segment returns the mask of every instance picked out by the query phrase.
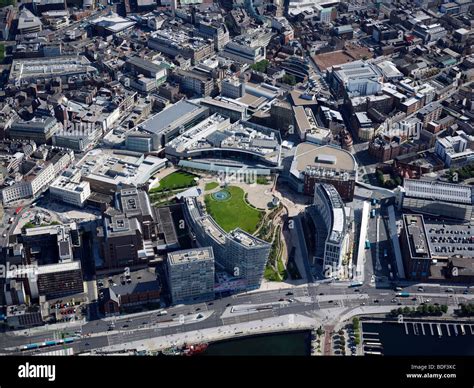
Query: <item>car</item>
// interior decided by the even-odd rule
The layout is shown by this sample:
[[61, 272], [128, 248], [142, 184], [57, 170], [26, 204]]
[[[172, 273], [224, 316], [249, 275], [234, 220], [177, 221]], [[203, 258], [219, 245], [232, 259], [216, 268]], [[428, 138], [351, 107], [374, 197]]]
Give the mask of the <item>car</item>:
[[360, 304], [362, 305], [360, 306], [365, 306], [367, 304], [364, 302]]
[[329, 300], [328, 303], [333, 303], [333, 300]]
[[121, 327], [123, 328], [127, 328], [130, 326], [126, 324]]
[[319, 292], [319, 296], [323, 296], [325, 294], [321, 292], [320, 294]]
[[392, 299], [391, 302], [392, 303], [397, 303], [397, 300], [396, 299]]
[[200, 311], [202, 309], [198, 307], [198, 308], [195, 309], [195, 311]]
[[227, 306], [225, 307], [230, 307], [232, 305], [229, 303], [225, 305]]
[[149, 323], [145, 321], [141, 323], [143, 324], [141, 325], [146, 325]]
[[176, 313], [174, 313], [170, 316], [174, 316], [172, 317], [176, 316]]
[[282, 298], [281, 298], [277, 301], [282, 302], [285, 300]]
[[6, 233], [3, 233], [2, 237], [5, 237], [3, 238], [7, 237], [7, 234]]
[[398, 303], [396, 304], [400, 306], [403, 304], [400, 302]]
[[445, 292], [452, 293], [454, 292], [453, 288], [449, 288], [445, 290]]
[[187, 315], [191, 315], [192, 313], [193, 312], [188, 312]]
[[360, 292], [360, 288], [359, 290], [358, 288], [353, 291], [355, 292]]
[[417, 297], [413, 297], [411, 300], [413, 301], [417, 301]]
[[288, 292], [287, 291], [286, 296], [292, 296], [293, 294], [293, 292]]
[[209, 302], [208, 305], [211, 306], [213, 305], [213, 302]]
[[379, 303], [379, 300], [378, 299], [374, 299], [373, 302], [375, 303]]
[[421, 286], [419, 286], [418, 289], [419, 292], [424, 292], [424, 288]]
[[468, 288], [467, 290], [466, 288], [463, 292], [463, 294], [468, 294], [469, 292]]

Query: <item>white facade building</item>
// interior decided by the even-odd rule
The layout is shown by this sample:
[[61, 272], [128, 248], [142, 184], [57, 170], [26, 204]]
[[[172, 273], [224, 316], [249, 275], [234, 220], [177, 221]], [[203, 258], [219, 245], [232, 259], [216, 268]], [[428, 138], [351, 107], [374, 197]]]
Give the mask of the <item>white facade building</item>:
[[76, 172], [67, 171], [53, 182], [50, 187], [50, 193], [52, 197], [63, 202], [71, 204], [79, 207], [83, 207], [85, 202], [91, 193], [90, 187], [90, 183], [85, 181], [80, 181], [81, 174], [79, 170], [75, 171]]
[[438, 138], [435, 144], [435, 152], [445, 163], [446, 167], [450, 167], [456, 165], [460, 165], [468, 163], [474, 160], [474, 151], [467, 146], [473, 139], [463, 131], [457, 131], [455, 136], [448, 136], [444, 138]]
[[319, 222], [323, 221], [327, 234], [324, 247], [324, 272], [326, 277], [336, 277], [343, 263], [343, 261], [348, 252], [349, 242], [348, 213], [340, 196], [333, 185], [327, 184], [316, 184], [314, 196], [314, 205], [317, 216], [314, 222]]
[[433, 201], [438, 200], [458, 203], [462, 203], [471, 205], [473, 202], [473, 193], [472, 186], [436, 181], [417, 179], [404, 179], [404, 191], [405, 196], [410, 197], [428, 199]]

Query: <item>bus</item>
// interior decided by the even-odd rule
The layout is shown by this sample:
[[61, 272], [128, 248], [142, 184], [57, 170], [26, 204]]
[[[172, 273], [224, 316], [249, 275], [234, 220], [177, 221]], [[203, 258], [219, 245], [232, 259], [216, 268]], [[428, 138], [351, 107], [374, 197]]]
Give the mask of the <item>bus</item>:
[[18, 215], [21, 211], [22, 209], [21, 205], [20, 207], [17, 207], [14, 213], [14, 215]]
[[357, 282], [353, 282], [348, 286], [351, 288], [355, 287], [359, 287], [363, 285], [363, 282], [359, 282], [361, 281]]
[[371, 245], [369, 240], [366, 240], [365, 243], [365, 249], [370, 249]]
[[411, 295], [407, 292], [400, 292], [396, 294], [398, 295], [396, 296], [403, 297], [408, 297]]

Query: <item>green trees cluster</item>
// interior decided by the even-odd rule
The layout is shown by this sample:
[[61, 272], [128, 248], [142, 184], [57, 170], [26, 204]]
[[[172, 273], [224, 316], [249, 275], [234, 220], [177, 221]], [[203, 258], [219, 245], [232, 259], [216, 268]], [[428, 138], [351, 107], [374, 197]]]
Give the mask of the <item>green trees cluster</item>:
[[457, 182], [470, 178], [474, 177], [474, 163], [470, 164], [462, 167], [463, 168], [455, 169], [450, 169], [449, 172], [449, 178], [451, 182]]
[[360, 321], [358, 317], [354, 317], [352, 321], [352, 323], [354, 331], [354, 335], [355, 339], [354, 341], [356, 346], [358, 346], [360, 343]]
[[269, 65], [270, 63], [268, 60], [264, 59], [250, 66], [251, 69], [259, 72], [266, 73]]
[[376, 175], [378, 183], [381, 186], [390, 189], [396, 188], [398, 186], [402, 184], [402, 178], [398, 176], [392, 177], [389, 179], [385, 180], [383, 172], [381, 170], [377, 170]]
[[296, 84], [296, 80], [294, 76], [295, 75], [289, 74], [285, 74], [282, 79], [283, 82], [291, 86], [295, 85]]
[[470, 304], [466, 304], [462, 303], [459, 305], [460, 309], [455, 313], [458, 315], [462, 316], [466, 316], [470, 317], [474, 316], [474, 304], [468, 303]]
[[407, 306], [396, 309], [391, 310], [390, 315], [393, 316], [403, 315], [408, 316], [440, 316], [447, 313], [448, 309], [447, 305], [437, 305], [426, 304], [411, 308]]

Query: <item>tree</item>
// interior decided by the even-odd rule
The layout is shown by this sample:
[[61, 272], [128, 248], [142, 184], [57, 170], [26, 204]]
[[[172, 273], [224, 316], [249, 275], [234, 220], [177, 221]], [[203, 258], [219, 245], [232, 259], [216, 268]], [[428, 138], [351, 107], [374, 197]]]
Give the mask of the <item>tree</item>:
[[360, 321], [358, 317], [354, 317], [353, 320], [353, 326], [354, 330], [358, 330], [359, 328]]
[[426, 304], [422, 306], [422, 310], [423, 314], [426, 314], [424, 315], [428, 314], [429, 310], [428, 311], [428, 307]]
[[264, 59], [250, 66], [251, 69], [259, 72], [266, 73], [269, 65], [270, 63], [268, 60]]
[[441, 305], [441, 311], [446, 314], [448, 310], [448, 306], [446, 305]]
[[287, 84], [292, 86], [296, 84], [296, 80], [294, 76], [295, 75], [289, 74], [285, 74], [282, 79], [283, 82]]

